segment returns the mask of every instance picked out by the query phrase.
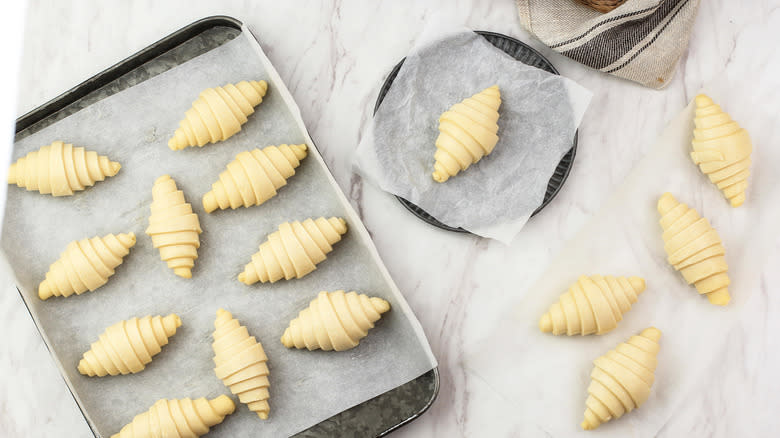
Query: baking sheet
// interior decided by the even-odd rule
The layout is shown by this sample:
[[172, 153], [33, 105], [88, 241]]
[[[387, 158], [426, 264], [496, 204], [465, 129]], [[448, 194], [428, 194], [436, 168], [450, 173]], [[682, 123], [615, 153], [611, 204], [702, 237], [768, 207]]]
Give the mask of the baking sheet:
[[[507, 304], [508, 313], [497, 319], [487, 341], [467, 347], [466, 368], [486, 381], [488, 385], [515, 406], [519, 435], [535, 436], [542, 433], [557, 437], [593, 436], [580, 429], [593, 360], [648, 326], [655, 326], [663, 332], [655, 382], [649, 398], [641, 408], [598, 428], [599, 437], [654, 437], [696, 384], [718, 384], [699, 380], [700, 373], [723, 346], [727, 335], [749, 296], [759, 288], [766, 255], [776, 242], [775, 225], [780, 217], [780, 188], [776, 183], [776, 163], [780, 162], [780, 151], [775, 147], [780, 137], [770, 106], [780, 92], [764, 83], [745, 84], [733, 77], [721, 76], [704, 89], [750, 133], [754, 144], [752, 174], [745, 204], [732, 209], [719, 190], [695, 166], [689, 156], [693, 125], [692, 103], [666, 128], [650, 151], [610, 199], [566, 247], [531, 289], [517, 292], [517, 298]], [[725, 246], [731, 284], [731, 302], [726, 308], [712, 305], [667, 264], [656, 205], [658, 197], [667, 191], [699, 211], [718, 231]], [[540, 333], [538, 319], [581, 274], [595, 274], [645, 277], [648, 287], [614, 330], [602, 336], [568, 337]], [[742, 114], [756, 114], [755, 104], [766, 108], [766, 118], [748, 117]]]
[[[127, 90], [107, 98], [15, 144], [14, 159], [58, 138], [109, 156], [124, 166], [118, 175], [72, 197], [53, 198], [10, 186], [1, 244], [33, 316], [92, 425], [101, 435], [109, 436], [160, 398], [210, 397], [229, 392], [213, 374], [211, 338], [216, 309], [223, 307], [231, 311], [265, 347], [271, 372], [271, 416], [262, 422], [243, 405], [209, 436], [291, 435], [346, 409], [418, 377], [436, 364], [417, 320], [387, 274], [363, 226], [336, 185], [314, 148], [285, 187], [264, 206], [205, 214], [199, 200], [226, 165], [240, 151], [272, 144], [311, 143], [291, 96], [246, 27], [242, 36], [220, 47]], [[387, 299], [393, 307], [356, 349], [341, 353], [286, 350], [278, 340], [286, 325], [320, 290], [354, 290]], [[317, 270], [301, 280], [245, 286], [235, 279], [265, 237], [281, 222], [321, 216], [344, 216], [350, 229]], [[80, 356], [106, 327], [121, 319], [176, 312], [184, 325], [141, 374], [92, 379], [79, 374], [76, 368]], [[246, 79], [266, 79], [270, 91], [240, 132], [223, 143], [176, 152], [167, 149], [167, 140], [201, 89]], [[97, 235], [134, 231], [139, 241], [104, 287], [80, 296], [42, 301], [36, 297], [37, 284], [69, 241]], [[152, 184], [163, 173], [171, 174], [198, 215], [204, 231], [192, 281], [178, 278], [167, 267], [143, 231], [147, 228]]]
[[[368, 134], [364, 135], [357, 151], [356, 163], [362, 175], [384, 190], [410, 201], [450, 227], [461, 227], [474, 233], [509, 243], [521, 229], [533, 212], [542, 202], [549, 180], [561, 158], [571, 149], [575, 133], [592, 94], [571, 80], [519, 62], [469, 29], [452, 28], [434, 20], [424, 31], [407, 58], [375, 115]], [[500, 88], [502, 102], [499, 111], [499, 141], [492, 153], [445, 183], [436, 183], [432, 177], [439, 116], [452, 105], [496, 83]]]

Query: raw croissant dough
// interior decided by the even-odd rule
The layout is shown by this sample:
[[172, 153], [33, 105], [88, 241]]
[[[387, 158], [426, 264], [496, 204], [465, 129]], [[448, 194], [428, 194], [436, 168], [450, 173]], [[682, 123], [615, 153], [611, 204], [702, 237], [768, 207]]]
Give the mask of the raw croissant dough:
[[99, 340], [91, 344], [91, 348], [83, 356], [78, 365], [79, 372], [84, 375], [102, 377], [108, 374], [114, 376], [120, 374], [138, 373], [144, 369], [146, 364], [150, 363], [153, 357], [161, 351], [161, 347], [168, 344], [168, 338], [174, 335], [181, 324], [180, 318], [174, 313], [164, 317], [160, 316], [148, 316], [121, 321], [109, 327], [99, 336]]
[[342, 290], [328, 293], [322, 290], [307, 308], [302, 310], [297, 318], [293, 319], [281, 338], [281, 342], [285, 347], [312, 350], [316, 349], [342, 351], [354, 348], [381, 317], [381, 315], [390, 309], [390, 304], [381, 298], [369, 297], [363, 293], [359, 295], [354, 291], [346, 293]]
[[644, 330], [637, 336], [632, 336], [626, 343], [622, 343], [605, 355], [596, 359], [591, 374], [591, 382], [588, 388], [588, 395], [584, 417], [581, 427], [586, 430], [591, 430], [640, 406], [647, 400], [654, 381], [654, 373], [657, 366], [657, 354], [660, 348], [658, 342], [662, 334], [658, 329], [651, 327]]
[[185, 117], [181, 122], [173, 137], [169, 140], [168, 145], [172, 150], [180, 150], [190, 146], [197, 146], [201, 147], [207, 144], [225, 140], [241, 130], [241, 125], [247, 122], [247, 116], [253, 114], [254, 108], [262, 102], [268, 87], [266, 81], [242, 81], [236, 84], [228, 84], [221, 87], [209, 88], [201, 92], [197, 100], [193, 102], [192, 108], [186, 111]]
[[194, 260], [198, 258], [197, 250], [200, 246], [199, 234], [202, 232], [197, 215], [193, 212], [190, 204], [186, 202], [182, 191], [177, 189], [175, 181], [168, 175], [163, 175], [155, 181], [152, 191], [153, 199], [149, 221], [149, 226], [145, 232], [151, 237], [155, 248], [159, 249], [161, 259], [166, 262], [169, 268], [173, 269], [175, 274], [184, 278], [192, 278], [191, 270], [194, 265]]
[[724, 256], [725, 251], [718, 233], [710, 224], [706, 218], [701, 218], [697, 211], [679, 202], [670, 193], [666, 193], [659, 199], [657, 207], [661, 216], [660, 223], [663, 229], [664, 248], [668, 256], [668, 262], [678, 270], [689, 284], [694, 284], [700, 294], [706, 294], [710, 302], [717, 305], [726, 305], [731, 300], [728, 288], [730, 281], [727, 271], [728, 267]]
[[254, 336], [250, 337], [246, 327], [240, 324], [238, 320], [234, 318], [231, 313], [223, 309], [218, 309], [215, 323], [214, 340], [212, 344], [216, 368], [214, 370], [217, 377], [222, 380], [225, 385], [229, 387], [232, 393], [238, 395], [240, 401], [245, 404], [262, 419], [267, 419], [269, 412], [269, 370], [267, 366], [267, 357], [261, 345]]
[[109, 277], [115, 273], [114, 269], [122, 263], [123, 259], [136, 242], [135, 233], [119, 234], [120, 235], [109, 234], [103, 237], [95, 237], [69, 243], [59, 259], [50, 266], [45, 279], [39, 284], [38, 293], [40, 298], [45, 300], [53, 296], [61, 296], [68, 297], [74, 293], [78, 295], [88, 290], [93, 291], [106, 283]]
[[700, 94], [695, 99], [696, 104], [694, 138], [692, 142], [693, 152], [690, 154], [695, 164], [699, 165], [702, 172], [710, 178], [729, 200], [732, 207], [737, 207], [743, 204], [745, 197], [745, 191], [748, 185], [747, 181], [750, 171], [752, 144], [748, 133], [706, 95]]
[[435, 143], [437, 149], [434, 156], [435, 160], [433, 176], [434, 180], [441, 183], [477, 162], [484, 156], [490, 154], [498, 141], [497, 131], [498, 127], [497, 123], [499, 116], [498, 110], [501, 103], [500, 92], [498, 86], [494, 85], [454, 105], [439, 117], [439, 129], [440, 133]]
[[10, 166], [8, 177], [8, 184], [15, 184], [19, 187], [24, 187], [29, 191], [38, 191], [43, 194], [51, 194], [55, 196], [67, 196], [94, 185], [96, 181], [102, 181], [107, 177], [111, 177], [117, 174], [121, 167], [119, 163], [110, 161], [106, 156], [99, 156], [95, 151], [87, 151], [82, 147], [74, 147], [61, 141], [55, 141], [51, 145], [43, 146], [37, 151], [30, 152]]
[[235, 404], [228, 396], [222, 395], [214, 399], [210, 400], [203, 398], [192, 400], [188, 398], [176, 400], [160, 399], [147, 411], [138, 415], [118, 433], [110, 438], [194, 438], [207, 434], [210, 428], [221, 423], [227, 415], [232, 414], [235, 409]]
[[283, 144], [279, 146], [268, 146], [261, 150], [256, 149], [239, 153], [234, 160], [227, 165], [227, 170], [220, 173], [219, 180], [212, 185], [212, 190], [203, 195], [203, 207], [209, 213], [218, 208], [223, 209], [230, 208], [234, 209], [240, 206], [248, 207], [261, 204], [277, 194], [276, 190], [285, 185], [288, 178], [295, 174], [295, 169], [300, 165], [300, 161], [307, 156], [307, 148], [306, 144], [292, 145]]
[[315, 270], [317, 264], [326, 259], [326, 255], [332, 251], [332, 245], [341, 240], [341, 236], [348, 230], [344, 219], [333, 217], [326, 219], [321, 217], [316, 219], [307, 219], [302, 222], [295, 221], [291, 223], [286, 222], [279, 225], [278, 231], [269, 234], [267, 240], [259, 246], [259, 251], [252, 256], [252, 261], [246, 265], [244, 271], [238, 276], [238, 280], [248, 285], [258, 282], [275, 282], [283, 278], [287, 280], [294, 278], [300, 278]]
[[592, 276], [581, 276], [540, 319], [539, 326], [542, 332], [551, 332], [555, 335], [566, 334], [570, 336], [578, 334], [587, 335], [594, 333], [599, 335], [610, 331], [615, 328], [622, 319], [622, 314], [631, 309], [631, 305], [637, 301], [637, 296], [645, 290], [645, 280], [639, 277], [618, 277], [594, 275]]

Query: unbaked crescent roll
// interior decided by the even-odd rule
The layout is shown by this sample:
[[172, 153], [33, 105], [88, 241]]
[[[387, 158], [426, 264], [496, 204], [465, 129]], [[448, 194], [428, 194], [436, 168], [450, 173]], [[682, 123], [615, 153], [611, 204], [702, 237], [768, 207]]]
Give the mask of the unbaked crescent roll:
[[341, 240], [341, 236], [347, 231], [346, 221], [342, 218], [332, 217], [328, 219], [322, 217], [315, 219], [307, 219], [302, 222], [295, 221], [282, 223], [276, 231], [268, 235], [267, 240], [260, 245], [258, 252], [253, 255], [250, 263], [246, 265], [244, 270], [238, 277], [239, 281], [248, 285], [258, 282], [275, 282], [281, 279], [301, 278], [316, 269], [316, 265], [326, 259], [326, 255], [332, 251], [332, 245]]
[[190, 146], [197, 146], [201, 147], [207, 144], [225, 140], [240, 131], [248, 116], [254, 113], [254, 107], [261, 103], [266, 93], [268, 86], [266, 82], [262, 81], [242, 81], [236, 84], [228, 84], [224, 86], [207, 89], [201, 92], [197, 100], [193, 102], [192, 108], [185, 113], [185, 118], [180, 122], [180, 126], [168, 143], [169, 148], [173, 150], [180, 150]]
[[316, 349], [342, 351], [356, 347], [362, 339], [368, 334], [368, 330], [374, 327], [374, 323], [381, 318], [382, 314], [390, 310], [390, 305], [386, 300], [357, 293], [353, 291], [346, 293], [342, 290], [332, 292], [321, 291], [307, 308], [302, 310], [296, 318], [292, 320], [281, 338], [282, 344], [288, 348], [315, 350]]
[[452, 176], [456, 175], [492, 152], [498, 140], [497, 132], [498, 128], [497, 122], [499, 117], [498, 109], [501, 103], [500, 92], [498, 86], [494, 85], [454, 105], [439, 117], [439, 129], [440, 133], [435, 143], [437, 149], [434, 156], [435, 160], [433, 178], [436, 182], [445, 182]]
[[752, 144], [748, 132], [744, 129], [706, 95], [701, 94], [695, 97], [696, 108], [694, 121], [695, 125], [691, 157], [701, 170], [723, 193], [733, 208], [744, 204], [751, 162]]
[[637, 301], [637, 296], [645, 290], [645, 280], [639, 277], [620, 277], [593, 275], [591, 276], [581, 276], [542, 317], [539, 322], [540, 331], [547, 333], [551, 332], [555, 335], [575, 335], [604, 334], [614, 329], [621, 320], [624, 313], [631, 309], [631, 305]]
[[192, 400], [188, 398], [176, 400], [159, 399], [149, 410], [138, 415], [111, 438], [197, 438], [209, 432], [210, 428], [221, 423], [227, 415], [232, 414], [235, 409], [235, 404], [228, 396], [222, 395], [214, 399], [210, 400], [203, 398]]
[[615, 349], [598, 358], [594, 362], [583, 421], [580, 426], [586, 430], [592, 430], [613, 419], [619, 418], [626, 413], [641, 406], [648, 398], [654, 381], [657, 364], [657, 355], [660, 347], [658, 342], [661, 336], [660, 330], [651, 327], [642, 331], [639, 335], [631, 337], [627, 342], [619, 344]]
[[39, 297], [44, 300], [54, 296], [68, 297], [74, 293], [78, 295], [87, 291], [93, 291], [107, 283], [108, 279], [115, 273], [114, 269], [122, 263], [124, 258], [135, 244], [137, 239], [133, 233], [119, 235], [109, 234], [103, 237], [95, 237], [69, 243], [58, 260], [50, 266], [45, 279], [39, 284], [38, 291]]
[[43, 146], [39, 150], [30, 152], [11, 165], [8, 174], [8, 183], [23, 187], [30, 191], [37, 191], [43, 194], [51, 194], [55, 196], [68, 196], [93, 185], [98, 181], [102, 181], [107, 177], [111, 177], [117, 174], [121, 167], [119, 163], [111, 161], [105, 156], [99, 156], [95, 151], [87, 151], [82, 147], [74, 147], [61, 141], [55, 141], [51, 145]]
[[660, 223], [663, 229], [664, 248], [668, 256], [667, 260], [676, 270], [680, 272], [688, 283], [694, 285], [700, 294], [705, 294], [712, 304], [725, 305], [730, 302], [728, 267], [725, 257], [725, 249], [717, 232], [706, 218], [702, 218], [697, 211], [678, 201], [669, 193], [665, 193], [658, 201], [657, 207], [661, 216]]

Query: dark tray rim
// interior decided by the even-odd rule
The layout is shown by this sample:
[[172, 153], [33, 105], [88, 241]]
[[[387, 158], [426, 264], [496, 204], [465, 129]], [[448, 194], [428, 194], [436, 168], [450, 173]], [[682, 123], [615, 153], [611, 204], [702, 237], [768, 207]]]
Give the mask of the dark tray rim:
[[[461, 233], [474, 234], [469, 231], [459, 227], [453, 227], [443, 223], [432, 216], [413, 203], [399, 196], [394, 196], [407, 210], [420, 219], [429, 224], [444, 230]], [[563, 161], [567, 155], [571, 155], [569, 164], [562, 174], [560, 183], [553, 191], [548, 198], [546, 196], [541, 205], [534, 210], [529, 218], [534, 216], [547, 206], [558, 194], [568, 178], [575, 161], [578, 144], [578, 131], [576, 129], [571, 149], [565, 153], [561, 161]], [[496, 32], [489, 31], [475, 30], [474, 32], [484, 37], [490, 36], [507, 40], [522, 46], [542, 59], [547, 63], [554, 74], [561, 75], [552, 63], [536, 49], [514, 37]], [[373, 116], [377, 112], [385, 96], [406, 59], [406, 56], [396, 64], [387, 76], [380, 89], [373, 111]]]
[[[109, 67], [45, 103], [16, 118], [15, 134], [53, 115], [91, 93], [151, 60], [176, 47], [208, 29], [221, 26], [243, 30], [243, 23], [234, 17], [223, 15], [214, 15], [197, 20], [179, 29]], [[434, 373], [434, 386], [431, 396], [421, 409], [406, 419], [387, 428], [375, 436], [383, 437], [420, 417], [430, 408], [437, 398], [440, 390], [440, 377], [438, 366], [407, 382], [411, 382], [430, 372]], [[40, 336], [49, 354], [54, 358], [54, 354], [31, 312], [27, 302], [20, 289], [16, 286], [17, 291]], [[88, 420], [85, 412], [64, 375], [60, 373], [67, 388], [94, 437], [100, 436]], [[339, 416], [351, 408], [334, 415]]]

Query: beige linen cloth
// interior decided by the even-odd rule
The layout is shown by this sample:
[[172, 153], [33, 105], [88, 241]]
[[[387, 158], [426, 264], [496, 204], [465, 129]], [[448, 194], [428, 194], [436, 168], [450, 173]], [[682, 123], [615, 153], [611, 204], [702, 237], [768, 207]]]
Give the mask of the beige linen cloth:
[[542, 42], [554, 50], [591, 68], [657, 89], [663, 88], [672, 78], [677, 67], [678, 62], [688, 45], [689, 37], [699, 5], [699, 0], [629, 0], [609, 13], [604, 14], [572, 0], [516, 0], [522, 25]]

